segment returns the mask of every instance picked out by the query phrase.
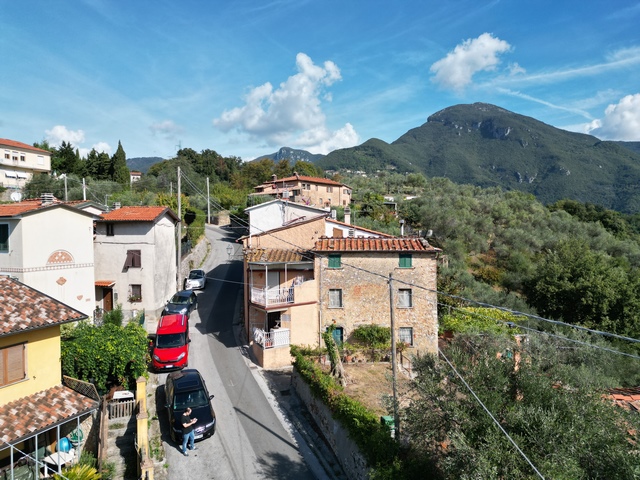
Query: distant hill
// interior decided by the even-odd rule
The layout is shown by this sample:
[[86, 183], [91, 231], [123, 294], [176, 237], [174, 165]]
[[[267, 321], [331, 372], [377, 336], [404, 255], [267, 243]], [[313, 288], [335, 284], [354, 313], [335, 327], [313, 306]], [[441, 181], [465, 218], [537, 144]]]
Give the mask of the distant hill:
[[130, 170], [137, 171], [144, 173], [148, 171], [149, 167], [156, 163], [163, 161], [164, 159], [160, 157], [135, 157], [127, 159], [127, 165]]
[[449, 107], [430, 116], [425, 124], [411, 130], [390, 144], [378, 139], [371, 139], [359, 146], [334, 151], [314, 162], [324, 170], [344, 170], [372, 172], [380, 170], [391, 169], [401, 172], [420, 172], [429, 177], [446, 177], [459, 184], [470, 184], [486, 187], [499, 186], [507, 190], [514, 189], [532, 193], [542, 202], [549, 203], [565, 198], [592, 203], [623, 212], [640, 212], [640, 155], [627, 145], [623, 146], [618, 142], [602, 141], [593, 136], [565, 131], [548, 125], [533, 118], [520, 115], [490, 104], [476, 103]]
[[615, 141], [614, 143], [616, 143], [637, 153], [640, 153], [640, 142], [619, 141]]
[[287, 147], [281, 147], [278, 152], [264, 155], [255, 159], [258, 160], [265, 158], [269, 158], [277, 162], [284, 159], [289, 160], [291, 165], [298, 161], [304, 161], [314, 163], [324, 156], [321, 154], [313, 154], [307, 151], [299, 149], [295, 149]]

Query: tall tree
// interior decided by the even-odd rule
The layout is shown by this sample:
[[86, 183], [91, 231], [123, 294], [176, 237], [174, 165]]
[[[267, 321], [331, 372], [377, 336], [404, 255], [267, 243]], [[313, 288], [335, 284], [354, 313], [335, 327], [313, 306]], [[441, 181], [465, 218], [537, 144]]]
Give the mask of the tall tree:
[[118, 143], [118, 147], [115, 153], [111, 158], [110, 171], [110, 176], [113, 181], [127, 186], [130, 182], [130, 172], [126, 162], [126, 154], [122, 146], [120, 140]]
[[63, 141], [60, 147], [57, 148], [52, 156], [51, 165], [53, 171], [58, 174], [72, 174], [74, 173], [81, 174], [82, 166], [77, 150], [74, 150], [72, 144], [65, 141]]

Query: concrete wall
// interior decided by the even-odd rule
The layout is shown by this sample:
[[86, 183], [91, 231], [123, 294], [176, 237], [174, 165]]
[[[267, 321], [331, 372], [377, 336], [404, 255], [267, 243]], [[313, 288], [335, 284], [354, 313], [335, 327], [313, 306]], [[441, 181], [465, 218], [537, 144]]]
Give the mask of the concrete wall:
[[368, 480], [369, 476], [369, 469], [366, 460], [355, 443], [349, 437], [347, 431], [340, 422], [334, 420], [328, 407], [323, 403], [312, 395], [309, 387], [300, 377], [294, 368], [292, 375], [292, 384], [293, 390], [298, 397], [304, 403], [314, 419], [322, 434], [329, 444], [338, 459], [348, 478], [352, 480]]

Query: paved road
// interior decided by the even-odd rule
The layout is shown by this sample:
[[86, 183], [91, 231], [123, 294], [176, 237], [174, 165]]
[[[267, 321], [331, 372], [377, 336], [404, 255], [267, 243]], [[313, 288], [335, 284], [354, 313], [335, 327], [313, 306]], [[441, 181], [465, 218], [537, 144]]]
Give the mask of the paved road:
[[[310, 459], [311, 469], [304, 460], [299, 448], [265, 384], [235, 340], [240, 320], [237, 316], [237, 303], [241, 296], [242, 266], [239, 247], [224, 229], [207, 226], [206, 233], [212, 245], [212, 250], [204, 266], [208, 279], [206, 289], [199, 293], [197, 310], [191, 316], [190, 332], [191, 338], [189, 367], [198, 369], [203, 375], [209, 389], [215, 396], [213, 402], [218, 424], [216, 432], [212, 438], [197, 442], [198, 449], [187, 458], [181, 455], [180, 448], [169, 439], [166, 411], [158, 408], [168, 466], [168, 478], [231, 479], [257, 479], [268, 478], [291, 479], [323, 479], [325, 474]], [[163, 387], [159, 386], [156, 401], [159, 408], [164, 402]], [[230, 262], [227, 246], [231, 244], [235, 252]], [[161, 374], [159, 380], [161, 386], [167, 374]], [[306, 445], [300, 446], [307, 454]]]

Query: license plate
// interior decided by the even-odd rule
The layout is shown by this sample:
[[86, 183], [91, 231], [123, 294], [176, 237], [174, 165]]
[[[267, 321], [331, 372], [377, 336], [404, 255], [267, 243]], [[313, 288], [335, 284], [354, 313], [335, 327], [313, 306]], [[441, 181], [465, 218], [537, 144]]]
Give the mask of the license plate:
[[203, 438], [203, 434], [198, 434], [200, 435], [195, 435], [194, 438], [197, 439], [201, 439]]
[[173, 368], [173, 365], [165, 365], [164, 368]]

